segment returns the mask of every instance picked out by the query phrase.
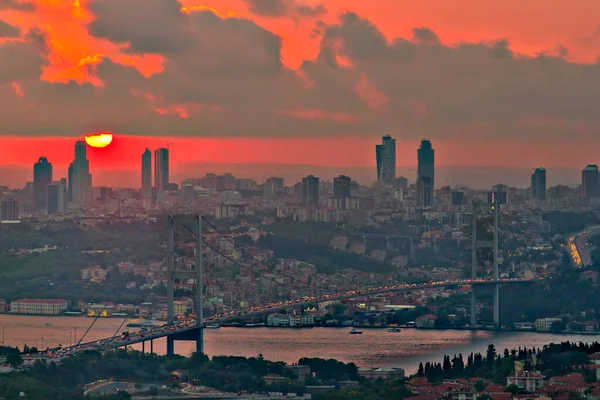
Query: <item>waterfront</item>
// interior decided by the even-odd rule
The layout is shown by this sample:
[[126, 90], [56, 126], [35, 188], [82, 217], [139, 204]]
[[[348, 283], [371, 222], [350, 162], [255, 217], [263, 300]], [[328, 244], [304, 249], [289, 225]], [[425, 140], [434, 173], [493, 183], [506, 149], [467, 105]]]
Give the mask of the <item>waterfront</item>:
[[[349, 328], [319, 328], [297, 329], [257, 328], [223, 328], [205, 330], [205, 350], [208, 355], [233, 355], [250, 357], [262, 354], [267, 359], [284, 361], [291, 364], [302, 357], [334, 358], [344, 362], [353, 362], [360, 366], [380, 366], [404, 368], [409, 373], [415, 372], [420, 361], [440, 361], [444, 354], [484, 352], [490, 343], [494, 344], [500, 353], [504, 348], [541, 347], [547, 343], [564, 341], [587, 342], [595, 341], [599, 336], [567, 334], [553, 334], [526, 332], [506, 332], [404, 329], [398, 333], [375, 329], [363, 331], [363, 335], [348, 335]], [[72, 341], [79, 340], [93, 320], [86, 317], [61, 317], [0, 315], [0, 334], [8, 346], [40, 346], [43, 338], [44, 347], [67, 346]], [[123, 321], [122, 319], [98, 319], [83, 341], [89, 341], [112, 336]], [[175, 342], [175, 350], [178, 354], [189, 355], [195, 348], [195, 342]], [[160, 354], [165, 354], [166, 339], [155, 340], [154, 351]], [[124, 325], [123, 330], [131, 330]], [[141, 349], [141, 345], [131, 347]]]

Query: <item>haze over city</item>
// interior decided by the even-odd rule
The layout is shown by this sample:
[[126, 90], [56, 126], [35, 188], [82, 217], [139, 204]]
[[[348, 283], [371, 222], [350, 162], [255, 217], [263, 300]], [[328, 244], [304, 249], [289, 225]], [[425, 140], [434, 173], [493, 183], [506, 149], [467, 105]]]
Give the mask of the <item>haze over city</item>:
[[361, 400], [600, 400], [600, 123], [600, 3], [596, 0], [418, 0], [0, 0], [0, 400], [246, 399]]

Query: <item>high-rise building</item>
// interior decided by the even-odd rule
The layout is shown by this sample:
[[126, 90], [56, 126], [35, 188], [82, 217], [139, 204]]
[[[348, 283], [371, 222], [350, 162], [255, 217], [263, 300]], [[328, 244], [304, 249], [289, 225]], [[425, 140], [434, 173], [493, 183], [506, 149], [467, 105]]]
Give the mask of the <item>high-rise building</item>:
[[284, 192], [284, 179], [280, 177], [271, 177], [265, 180], [263, 187], [264, 187], [264, 195], [267, 197], [273, 197]]
[[92, 176], [89, 170], [89, 161], [87, 160], [86, 151], [87, 150], [85, 141], [77, 141], [75, 144], [75, 158], [72, 164], [72, 175], [71, 195], [72, 201], [80, 206], [84, 206], [90, 203], [92, 199]]
[[406, 177], [402, 176], [399, 177], [395, 179], [395, 187], [398, 189], [407, 189], [408, 187], [408, 181]]
[[391, 136], [387, 135], [382, 137], [382, 144], [376, 145], [377, 180], [380, 184], [391, 185], [394, 183], [396, 176], [396, 140], [391, 138]]
[[72, 201], [73, 178], [73, 164], [72, 162], [69, 166], [68, 171], [67, 191], [67, 201]]
[[18, 203], [16, 199], [12, 198], [5, 198], [0, 201], [0, 221], [18, 221], [19, 217], [19, 212]]
[[33, 201], [34, 209], [39, 210], [44, 210], [46, 207], [47, 187], [52, 181], [52, 172], [53, 174], [52, 164], [48, 161], [46, 157], [40, 157], [37, 163], [34, 164], [34, 176], [33, 185], [34, 197]]
[[152, 190], [152, 153], [147, 147], [141, 157], [141, 186], [143, 196], [148, 196]]
[[598, 169], [598, 165], [587, 165], [582, 172], [582, 187], [584, 196], [588, 198], [593, 197], [599, 196], [600, 192], [600, 186]]
[[168, 187], [169, 181], [169, 150], [166, 148], [160, 148], [154, 150], [154, 185], [157, 191], [166, 191]]
[[433, 203], [434, 186], [435, 166], [435, 155], [430, 140], [423, 139], [417, 152], [418, 161], [417, 180], [417, 204], [421, 207], [430, 207]]
[[302, 194], [303, 204], [310, 206], [319, 206], [319, 178], [312, 175], [302, 178]]
[[59, 181], [55, 181], [48, 185], [47, 194], [47, 213], [48, 215], [60, 213], [64, 213], [66, 209], [67, 185], [66, 179], [63, 178]]
[[542, 201], [546, 200], [546, 170], [543, 168], [537, 168], [531, 176], [531, 194], [533, 198]]
[[352, 181], [350, 177], [344, 175], [340, 175], [334, 178], [333, 185], [334, 197], [338, 199], [342, 199], [351, 197], [351, 193]]

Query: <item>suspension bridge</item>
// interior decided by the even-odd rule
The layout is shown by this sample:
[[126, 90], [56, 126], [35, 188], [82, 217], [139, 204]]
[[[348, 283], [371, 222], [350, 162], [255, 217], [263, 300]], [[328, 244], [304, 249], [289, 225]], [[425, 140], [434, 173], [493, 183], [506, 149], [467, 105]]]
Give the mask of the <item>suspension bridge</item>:
[[[204, 298], [203, 287], [204, 277], [203, 254], [203, 244], [225, 258], [229, 258], [203, 237], [203, 224], [207, 224], [224, 239], [235, 244], [230, 237], [222, 233], [211, 223], [200, 215], [170, 215], [168, 219], [167, 270], [167, 321], [165, 325], [156, 326], [151, 329], [124, 335], [118, 334], [125, 320], [112, 337], [84, 343], [85, 333], [76, 345], [60, 349], [58, 353], [60, 357], [66, 357], [81, 351], [92, 350], [103, 351], [140, 343], [144, 352], [147, 342], [152, 353], [154, 340], [163, 338], [167, 340], [166, 351], [167, 355], [174, 354], [174, 341], [196, 341], [196, 352], [204, 353], [204, 330], [207, 325], [219, 324], [285, 309], [292, 309], [327, 302], [335, 302], [358, 297], [390, 293], [462, 286], [471, 286], [471, 327], [477, 327], [475, 300], [476, 287], [489, 286], [494, 287], [494, 323], [499, 328], [499, 285], [518, 284], [539, 281], [541, 278], [500, 278], [498, 270], [499, 259], [498, 242], [499, 207], [497, 203], [492, 205], [494, 218], [493, 241], [480, 241], [477, 237], [477, 205], [474, 201], [472, 224], [472, 275], [470, 279], [449, 280], [414, 284], [403, 283], [358, 289], [342, 292], [305, 296], [292, 300], [273, 302], [221, 313], [204, 318], [203, 311]], [[174, 309], [174, 288], [177, 281], [193, 279], [196, 283], [194, 296], [195, 302], [196, 318], [180, 322], [175, 320]], [[195, 262], [183, 267], [174, 264], [175, 249], [175, 230], [180, 227], [194, 237], [194, 250]], [[477, 252], [478, 248], [493, 248], [493, 278], [477, 278], [478, 257]], [[275, 272], [291, 281], [298, 281], [296, 277], [286, 275], [279, 271], [269, 271]], [[264, 265], [261, 261], [250, 255], [250, 257]], [[96, 318], [88, 329], [93, 328]]]

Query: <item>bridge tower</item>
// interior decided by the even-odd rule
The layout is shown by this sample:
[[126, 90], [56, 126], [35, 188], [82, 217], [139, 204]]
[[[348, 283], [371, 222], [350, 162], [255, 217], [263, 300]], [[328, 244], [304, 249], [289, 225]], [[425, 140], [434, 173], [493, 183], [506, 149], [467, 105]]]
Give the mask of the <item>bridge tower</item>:
[[[168, 238], [167, 261], [168, 265], [167, 294], [167, 325], [174, 325], [174, 284], [176, 280], [187, 279], [195, 279], [196, 285], [195, 291], [196, 329], [186, 332], [181, 335], [171, 335], [167, 336], [167, 355], [174, 355], [174, 344], [175, 340], [192, 340], [196, 341], [196, 352], [203, 353], [203, 285], [202, 232], [202, 215], [169, 215], [168, 220]], [[195, 236], [195, 266], [191, 269], [182, 269], [174, 267], [174, 256], [175, 250], [174, 246], [175, 234], [176, 228], [183, 228]]]
[[[478, 240], [477, 233], [477, 203], [474, 199], [472, 206], [472, 258], [471, 279], [477, 279], [477, 269], [478, 263], [477, 250], [481, 248], [493, 248], [493, 262], [494, 266], [493, 273], [493, 278], [498, 281], [499, 277], [499, 205], [496, 195], [492, 207], [494, 214], [494, 221], [493, 232], [494, 236], [493, 241], [484, 241]], [[494, 288], [493, 317], [495, 326], [500, 326], [499, 315], [499, 289], [500, 283], [495, 283]], [[471, 293], [471, 327], [477, 327], [476, 298], [476, 286], [472, 284]]]

